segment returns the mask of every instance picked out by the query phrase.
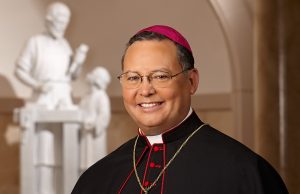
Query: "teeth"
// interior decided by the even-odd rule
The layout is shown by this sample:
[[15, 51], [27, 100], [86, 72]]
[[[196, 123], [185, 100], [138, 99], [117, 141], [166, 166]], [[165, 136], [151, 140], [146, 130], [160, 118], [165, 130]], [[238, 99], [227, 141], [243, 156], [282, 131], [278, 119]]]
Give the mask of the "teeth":
[[143, 107], [146, 108], [150, 108], [158, 105], [160, 103], [143, 103], [139, 105]]

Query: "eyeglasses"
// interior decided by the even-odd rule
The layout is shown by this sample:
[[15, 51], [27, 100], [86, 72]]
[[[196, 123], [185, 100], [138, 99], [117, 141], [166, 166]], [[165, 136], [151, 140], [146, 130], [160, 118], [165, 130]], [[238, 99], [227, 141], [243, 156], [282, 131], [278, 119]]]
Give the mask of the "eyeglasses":
[[187, 68], [189, 69], [184, 69], [184, 70], [176, 74], [172, 75], [171, 73], [163, 71], [156, 71], [152, 72], [148, 75], [147, 76], [143, 76], [136, 72], [133, 72], [129, 71], [124, 73], [117, 77], [120, 81], [121, 85], [125, 88], [132, 89], [138, 88], [141, 84], [143, 80], [143, 77], [146, 77], [149, 82], [150, 83], [151, 83], [153, 87], [161, 88], [168, 87], [169, 83], [170, 83], [172, 78], [177, 76], [184, 72], [193, 69], [191, 68]]

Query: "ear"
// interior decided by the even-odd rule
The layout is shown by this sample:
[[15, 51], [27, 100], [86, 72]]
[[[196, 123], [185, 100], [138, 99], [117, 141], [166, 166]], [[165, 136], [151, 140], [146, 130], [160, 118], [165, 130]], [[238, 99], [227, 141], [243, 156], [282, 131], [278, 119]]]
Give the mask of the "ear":
[[189, 76], [190, 88], [190, 94], [193, 95], [196, 91], [198, 87], [199, 81], [199, 74], [197, 69], [195, 68], [191, 70], [190, 69]]

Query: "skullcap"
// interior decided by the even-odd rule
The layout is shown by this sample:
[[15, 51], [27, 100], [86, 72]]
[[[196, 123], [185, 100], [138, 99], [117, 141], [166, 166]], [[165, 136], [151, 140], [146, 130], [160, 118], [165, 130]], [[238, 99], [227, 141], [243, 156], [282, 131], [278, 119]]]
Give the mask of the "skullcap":
[[182, 46], [191, 52], [192, 55], [192, 50], [188, 42], [184, 37], [184, 36], [174, 29], [168, 26], [162, 25], [155, 25], [143, 29], [136, 33], [137, 34], [147, 31], [148, 32], [154, 32], [165, 36], [175, 42]]

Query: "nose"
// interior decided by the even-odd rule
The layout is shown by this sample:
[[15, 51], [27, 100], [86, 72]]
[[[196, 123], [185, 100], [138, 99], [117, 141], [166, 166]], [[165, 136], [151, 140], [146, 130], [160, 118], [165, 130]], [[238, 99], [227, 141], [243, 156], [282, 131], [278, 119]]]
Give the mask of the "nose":
[[142, 79], [141, 84], [139, 88], [139, 93], [140, 95], [145, 97], [153, 95], [155, 93], [155, 89], [150, 81], [148, 77], [144, 76]]

